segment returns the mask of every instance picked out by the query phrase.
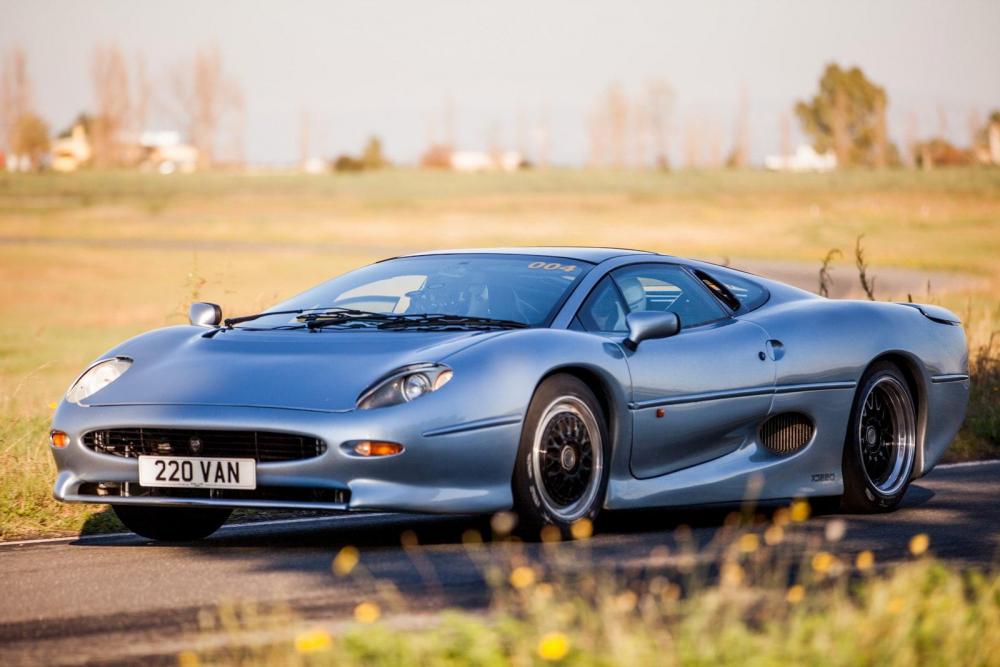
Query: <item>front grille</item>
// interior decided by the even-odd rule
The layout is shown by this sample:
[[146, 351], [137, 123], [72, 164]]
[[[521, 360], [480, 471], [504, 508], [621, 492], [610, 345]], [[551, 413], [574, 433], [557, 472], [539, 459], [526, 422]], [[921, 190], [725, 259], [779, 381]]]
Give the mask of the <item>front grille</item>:
[[760, 431], [760, 437], [762, 444], [774, 453], [785, 455], [795, 453], [801, 449], [812, 439], [814, 428], [812, 421], [805, 415], [798, 413], [783, 413], [772, 417], [762, 424]]
[[326, 442], [314, 437], [294, 434], [256, 431], [203, 430], [147, 428], [122, 428], [92, 431], [83, 435], [83, 444], [96, 452], [132, 458], [142, 455], [219, 457], [224, 458], [251, 458], [260, 463], [298, 460], [317, 457], [327, 450]]

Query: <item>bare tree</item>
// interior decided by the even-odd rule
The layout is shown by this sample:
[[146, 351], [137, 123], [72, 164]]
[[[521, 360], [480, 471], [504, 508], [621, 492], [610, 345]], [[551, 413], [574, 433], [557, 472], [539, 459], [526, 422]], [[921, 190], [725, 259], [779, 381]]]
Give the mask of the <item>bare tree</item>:
[[906, 114], [906, 122], [904, 139], [905, 143], [902, 158], [905, 167], [912, 168], [916, 165], [917, 159], [916, 153], [917, 149], [919, 129], [917, 115], [911, 111]]
[[20, 119], [31, 113], [33, 105], [31, 81], [28, 74], [26, 54], [21, 47], [14, 47], [4, 54], [0, 76], [0, 146], [11, 152], [19, 142], [17, 136]]
[[309, 111], [300, 110], [299, 145], [299, 164], [300, 168], [305, 168], [307, 163], [311, 157], [310, 118]]
[[779, 147], [780, 155], [784, 157], [790, 156], [793, 150], [792, 141], [791, 119], [787, 112], [782, 112], [779, 118]]
[[192, 61], [179, 64], [172, 70], [170, 80], [170, 92], [174, 101], [173, 114], [186, 130], [191, 142], [198, 151], [199, 167], [210, 167], [217, 164], [217, 148], [223, 122], [236, 112], [241, 103], [242, 97], [239, 86], [227, 77], [223, 69], [221, 55], [215, 46], [198, 51]]
[[630, 118], [632, 153], [631, 163], [637, 167], [642, 168], [647, 165], [651, 136], [650, 109], [641, 97], [636, 97], [630, 107], [631, 111]]
[[699, 117], [689, 117], [685, 123], [683, 147], [683, 166], [687, 169], [697, 168], [701, 163], [701, 148], [703, 133], [703, 120]]
[[547, 167], [549, 163], [551, 134], [550, 129], [548, 107], [542, 109], [540, 119], [536, 122], [533, 133], [537, 166], [543, 168]]
[[622, 87], [619, 83], [614, 83], [609, 88], [605, 97], [605, 111], [607, 117], [611, 167], [621, 168], [626, 166], [628, 154], [628, 133], [629, 105]]
[[134, 71], [134, 90], [133, 117], [132, 122], [134, 131], [141, 133], [148, 129], [153, 91], [152, 84], [150, 80], [144, 55], [140, 53], [136, 57]]
[[712, 118], [708, 123], [708, 140], [707, 163], [710, 168], [717, 168], [721, 167], [723, 162], [722, 155], [722, 149], [721, 134], [716, 119]]
[[749, 160], [749, 99], [746, 86], [742, 86], [741, 91], [736, 123], [735, 127], [733, 148], [727, 161], [728, 166], [736, 168], [745, 168]]
[[876, 168], [882, 169], [887, 165], [888, 143], [886, 113], [886, 102], [884, 94], [876, 97], [874, 105], [875, 121], [873, 129], [872, 144], [872, 165]]
[[600, 110], [596, 110], [588, 115], [587, 121], [589, 140], [589, 153], [588, 162], [589, 166], [596, 168], [605, 166], [608, 153], [608, 142], [606, 117]]
[[653, 80], [646, 86], [647, 110], [649, 127], [654, 153], [653, 157], [655, 164], [658, 168], [666, 168], [669, 164], [669, 135], [676, 95], [673, 90], [664, 80]]
[[120, 166], [126, 162], [126, 135], [130, 129], [129, 124], [133, 118], [130, 97], [129, 79], [124, 57], [119, 47], [113, 44], [97, 46], [92, 55], [91, 71], [96, 110], [92, 128], [92, 145], [94, 164], [100, 167], [109, 167]]

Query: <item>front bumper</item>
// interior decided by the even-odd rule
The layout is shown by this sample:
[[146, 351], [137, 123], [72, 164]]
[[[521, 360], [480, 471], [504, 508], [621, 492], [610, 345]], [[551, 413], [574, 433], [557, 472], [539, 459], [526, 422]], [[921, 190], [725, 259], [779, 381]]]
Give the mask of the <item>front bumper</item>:
[[[86, 407], [64, 402], [56, 412], [52, 427], [70, 435], [70, 442], [65, 448], [52, 448], [58, 470], [53, 496], [59, 501], [122, 504], [242, 507], [269, 509], [381, 510], [444, 513], [487, 513], [509, 508], [512, 503], [510, 482], [521, 430], [521, 415], [506, 415], [472, 421], [456, 415], [434, 415], [414, 404], [369, 411], [328, 412], [254, 407], [165, 405], [103, 406]], [[182, 494], [140, 495], [99, 495], [97, 484], [124, 489], [138, 489], [138, 459], [96, 452], [83, 445], [82, 436], [93, 429], [146, 428], [251, 430], [296, 433], [322, 438], [328, 445], [324, 454], [307, 459], [256, 464], [259, 494], [248, 492], [237, 497], [186, 497]], [[406, 448], [401, 454], [387, 457], [359, 457], [343, 444], [364, 439], [398, 442]]]

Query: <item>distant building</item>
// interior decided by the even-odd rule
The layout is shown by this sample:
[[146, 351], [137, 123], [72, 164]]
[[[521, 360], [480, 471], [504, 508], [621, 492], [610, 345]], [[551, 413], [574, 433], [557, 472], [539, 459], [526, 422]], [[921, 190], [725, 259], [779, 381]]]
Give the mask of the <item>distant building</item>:
[[516, 151], [502, 151], [494, 152], [463, 150], [455, 150], [442, 146], [434, 146], [421, 158], [421, 165], [426, 168], [442, 168], [465, 173], [496, 171], [512, 172], [522, 168], [526, 165], [523, 155]]
[[828, 172], [837, 169], [837, 158], [833, 151], [827, 151], [819, 154], [811, 145], [800, 145], [793, 155], [766, 156], [765, 161], [765, 166], [768, 170], [775, 171], [800, 172]]
[[53, 170], [60, 172], [72, 172], [89, 162], [92, 156], [92, 149], [89, 134], [89, 119], [85, 116], [80, 116], [71, 127], [62, 133], [51, 144], [51, 166]]
[[162, 174], [169, 174], [177, 172], [186, 173], [194, 172], [197, 167], [199, 152], [194, 146], [181, 142], [179, 133], [175, 131], [147, 131], [140, 134], [139, 143], [142, 155], [141, 166], [146, 169], [154, 170]]

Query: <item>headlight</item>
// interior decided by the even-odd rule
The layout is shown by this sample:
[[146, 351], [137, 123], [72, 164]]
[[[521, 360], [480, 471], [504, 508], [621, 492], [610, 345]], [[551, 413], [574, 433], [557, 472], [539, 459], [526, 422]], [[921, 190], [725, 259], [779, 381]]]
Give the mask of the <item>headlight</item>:
[[443, 364], [422, 364], [402, 368], [376, 383], [362, 394], [357, 403], [358, 409], [370, 409], [394, 405], [414, 400], [425, 394], [438, 390], [452, 378], [452, 370]]
[[132, 363], [132, 359], [125, 357], [117, 357], [115, 358], [101, 361], [93, 365], [80, 376], [67, 392], [66, 399], [71, 402], [79, 404], [85, 399], [99, 391], [117, 379], [128, 370]]

